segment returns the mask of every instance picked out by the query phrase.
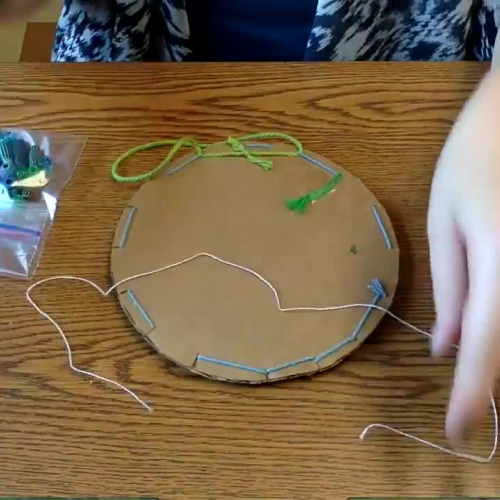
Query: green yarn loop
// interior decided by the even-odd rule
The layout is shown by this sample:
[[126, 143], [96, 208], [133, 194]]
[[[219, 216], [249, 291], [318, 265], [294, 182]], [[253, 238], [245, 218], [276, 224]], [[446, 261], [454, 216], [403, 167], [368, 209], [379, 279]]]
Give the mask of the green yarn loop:
[[[112, 177], [116, 182], [127, 183], [145, 182], [157, 176], [169, 165], [180, 150], [184, 148], [193, 148], [199, 158], [221, 158], [242, 157], [266, 171], [272, 170], [273, 165], [272, 161], [264, 157], [297, 157], [303, 155], [303, 146], [297, 139], [284, 133], [272, 132], [265, 132], [246, 135], [238, 138], [229, 137], [226, 141], [221, 141], [213, 145], [227, 145], [231, 150], [226, 152], [212, 153], [206, 151], [210, 145], [200, 143], [193, 139], [185, 137], [177, 140], [161, 140], [134, 147], [119, 157], [113, 164], [111, 170]], [[171, 145], [170, 151], [160, 164], [148, 172], [134, 176], [122, 176], [119, 172], [120, 166], [129, 158], [141, 152]], [[286, 206], [289, 210], [304, 214], [309, 205], [330, 193], [341, 179], [342, 174], [336, 174], [326, 185], [297, 199], [285, 201]], [[251, 150], [245, 145], [246, 141], [281, 140], [291, 143], [295, 147], [295, 151]]]
[[[215, 144], [224, 144], [230, 147], [232, 151], [216, 153], [207, 153], [206, 149], [211, 145], [202, 144], [191, 138], [182, 138], [178, 140], [162, 140], [134, 147], [119, 157], [113, 164], [111, 169], [112, 177], [116, 182], [127, 183], [145, 182], [157, 176], [168, 166], [179, 151], [184, 148], [193, 148], [200, 158], [216, 158], [245, 157], [252, 163], [257, 165], [267, 171], [272, 169], [272, 161], [262, 157], [299, 157], [303, 152], [302, 144], [296, 139], [286, 134], [275, 132], [266, 132], [246, 135], [238, 138], [231, 138]], [[119, 169], [124, 161], [141, 152], [166, 146], [172, 146], [171, 150], [162, 162], [156, 167], [150, 171], [139, 175], [126, 177], [119, 174]], [[295, 151], [288, 151], [260, 150], [250, 151], [243, 142], [259, 140], [283, 140], [295, 146]]]
[[310, 204], [321, 199], [334, 190], [335, 187], [342, 178], [342, 174], [338, 173], [324, 186], [308, 194], [297, 199], [291, 200], [287, 200], [285, 203], [288, 209], [302, 214], [306, 212], [307, 209]]

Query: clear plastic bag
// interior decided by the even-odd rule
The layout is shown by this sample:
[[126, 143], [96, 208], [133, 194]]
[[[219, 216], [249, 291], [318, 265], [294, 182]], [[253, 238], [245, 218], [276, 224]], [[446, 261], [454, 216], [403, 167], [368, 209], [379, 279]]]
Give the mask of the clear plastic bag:
[[0, 275], [25, 279], [31, 279], [36, 271], [43, 247], [55, 217], [58, 201], [64, 188], [71, 178], [84, 145], [84, 139], [64, 134], [24, 130], [0, 129]]

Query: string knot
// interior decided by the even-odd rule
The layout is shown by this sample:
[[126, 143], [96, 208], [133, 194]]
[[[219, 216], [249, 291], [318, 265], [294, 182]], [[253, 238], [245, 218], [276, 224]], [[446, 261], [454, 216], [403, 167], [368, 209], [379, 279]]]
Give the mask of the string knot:
[[381, 298], [385, 298], [387, 296], [385, 290], [385, 289], [382, 283], [379, 279], [373, 279], [369, 287], [377, 297]]
[[263, 159], [258, 157], [254, 155], [246, 148], [242, 142], [235, 138], [229, 137], [226, 142], [233, 150], [238, 156], [242, 156], [249, 160], [252, 163], [261, 167], [266, 171], [272, 170], [272, 161]]

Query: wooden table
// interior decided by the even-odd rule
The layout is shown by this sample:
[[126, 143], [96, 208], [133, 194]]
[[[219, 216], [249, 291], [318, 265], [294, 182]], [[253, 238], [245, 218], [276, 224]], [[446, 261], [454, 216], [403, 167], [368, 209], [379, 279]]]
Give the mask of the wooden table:
[[[42, 306], [50, 310], [68, 332], [78, 365], [128, 384], [155, 407], [151, 415], [121, 392], [70, 373], [60, 336], [25, 301], [26, 284], [4, 280], [0, 289], [0, 495], [155, 496], [164, 499], [344, 499], [354, 496], [493, 495], [500, 492], [500, 458], [486, 466], [458, 459], [382, 431], [375, 431], [363, 443], [357, 438], [367, 424], [380, 421], [442, 444], [446, 403], [452, 375], [453, 362], [431, 360], [427, 340], [387, 319], [361, 349], [335, 369], [316, 377], [263, 387], [243, 387], [211, 382], [183, 373], [160, 358], [129, 325], [114, 296], [104, 301], [84, 286], [56, 283], [36, 292]], [[72, 182], [65, 192], [36, 278], [65, 274], [86, 276], [108, 287], [110, 249], [118, 217], [138, 186], [113, 184], [109, 175], [110, 164], [123, 150], [146, 141], [190, 135], [206, 142], [253, 131], [280, 130], [300, 138], [307, 148], [333, 159], [362, 179], [390, 211], [402, 250], [401, 284], [393, 311], [427, 329], [433, 319], [425, 223], [428, 193], [435, 160], [461, 105], [487, 68], [472, 64], [375, 64], [179, 65], [112, 65], [0, 66], [0, 124], [86, 134], [88, 142]], [[470, 444], [473, 452], [488, 455], [492, 443], [491, 418]], [[136, 171], [148, 169], [157, 157], [145, 156], [135, 162]]]

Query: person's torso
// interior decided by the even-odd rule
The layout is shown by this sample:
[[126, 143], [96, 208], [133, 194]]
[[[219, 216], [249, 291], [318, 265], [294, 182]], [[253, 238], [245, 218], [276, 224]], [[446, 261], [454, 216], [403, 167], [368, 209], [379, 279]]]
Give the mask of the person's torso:
[[242, 59], [256, 61], [298, 61], [303, 60], [317, 10], [318, 0], [203, 0], [187, 0], [186, 6], [190, 29], [191, 55], [190, 59], [214, 61], [237, 61]]
[[500, 14], [500, 0], [155, 0], [104, 0], [107, 4], [107, 11], [97, 11], [89, 0], [65, 0], [65, 8], [59, 25], [54, 52], [54, 60], [140, 60], [149, 57], [162, 60], [307, 60], [311, 61], [346, 60], [428, 60], [432, 61], [474, 59], [491, 60]]

